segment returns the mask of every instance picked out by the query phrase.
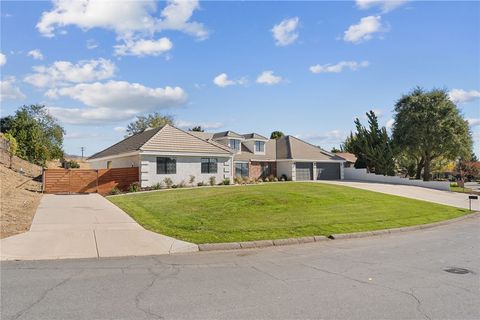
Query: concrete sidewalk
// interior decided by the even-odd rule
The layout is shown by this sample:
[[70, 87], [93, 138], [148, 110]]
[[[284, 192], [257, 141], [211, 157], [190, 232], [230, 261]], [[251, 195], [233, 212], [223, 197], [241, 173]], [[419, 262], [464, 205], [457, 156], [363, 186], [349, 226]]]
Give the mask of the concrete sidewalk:
[[97, 194], [90, 194], [86, 195], [44, 195], [38, 208], [31, 227], [28, 232], [0, 240], [0, 260], [31, 260], [77, 258], [135, 256], [156, 255], [183, 252], [191, 252], [198, 251], [198, 245], [182, 241], [145, 230], [124, 212], [104, 198]]
[[[458, 193], [425, 188], [416, 186], [398, 185], [378, 183], [341, 180], [343, 181], [317, 181], [319, 182], [352, 187], [372, 191], [415, 199], [447, 205], [460, 208], [469, 209], [469, 203], [468, 194]], [[480, 211], [480, 205], [478, 200], [472, 200], [472, 210], [476, 211]]]

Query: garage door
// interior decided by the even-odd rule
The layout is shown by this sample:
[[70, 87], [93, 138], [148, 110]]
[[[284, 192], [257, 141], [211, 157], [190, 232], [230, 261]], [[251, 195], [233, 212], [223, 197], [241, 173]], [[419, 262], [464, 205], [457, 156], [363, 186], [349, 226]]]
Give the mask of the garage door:
[[296, 180], [312, 180], [313, 169], [312, 164], [313, 163], [296, 163]]
[[317, 180], [336, 180], [340, 179], [340, 164], [338, 163], [318, 163], [316, 164], [317, 168]]

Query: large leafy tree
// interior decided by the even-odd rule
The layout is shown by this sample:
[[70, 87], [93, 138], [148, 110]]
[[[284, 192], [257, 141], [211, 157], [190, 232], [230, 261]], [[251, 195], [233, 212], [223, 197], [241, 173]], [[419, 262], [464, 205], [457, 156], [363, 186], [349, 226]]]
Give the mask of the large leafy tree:
[[63, 157], [63, 138], [65, 131], [58, 123], [56, 119], [50, 115], [44, 105], [31, 105], [22, 107], [16, 111], [9, 124], [8, 133], [14, 137], [18, 145], [17, 154], [20, 157], [29, 161], [40, 165], [44, 165], [46, 161], [53, 159], [58, 159]]
[[137, 119], [129, 124], [126, 131], [128, 136], [142, 132], [148, 128], [154, 128], [166, 125], [167, 124], [173, 125], [174, 121], [173, 116], [167, 115], [163, 115], [157, 112], [156, 112], [143, 116], [137, 116]]
[[194, 126], [193, 128], [189, 129], [189, 131], [202, 132], [204, 132], [204, 129], [200, 126]]
[[348, 152], [354, 153], [357, 158], [357, 162], [361, 168], [363, 163], [369, 171], [377, 174], [390, 175], [394, 174], [395, 165], [393, 157], [394, 156], [393, 145], [385, 127], [380, 127], [378, 123], [378, 118], [372, 110], [371, 112], [366, 113], [369, 125], [368, 128], [362, 125], [359, 119], [355, 119], [356, 133], [351, 135], [344, 143], [343, 148]]
[[460, 157], [469, 157], [472, 149], [472, 139], [467, 122], [463, 118], [455, 104], [449, 99], [447, 91], [436, 89], [427, 92], [421, 88], [416, 88], [411, 92], [401, 97], [395, 105], [394, 123], [392, 129], [393, 140], [397, 148], [416, 161], [417, 166], [416, 175], [418, 179], [423, 169], [423, 179], [428, 182], [431, 178], [432, 161], [441, 158], [448, 160], [454, 160]]

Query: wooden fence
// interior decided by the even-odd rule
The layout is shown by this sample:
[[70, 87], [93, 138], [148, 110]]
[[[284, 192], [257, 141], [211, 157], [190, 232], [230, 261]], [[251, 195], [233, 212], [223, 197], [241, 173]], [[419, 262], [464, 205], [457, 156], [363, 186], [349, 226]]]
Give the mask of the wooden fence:
[[115, 187], [121, 190], [127, 189], [130, 184], [139, 181], [139, 167], [130, 167], [128, 168], [98, 169], [45, 169], [43, 176], [43, 189], [45, 193], [99, 193], [103, 195], [107, 194]]

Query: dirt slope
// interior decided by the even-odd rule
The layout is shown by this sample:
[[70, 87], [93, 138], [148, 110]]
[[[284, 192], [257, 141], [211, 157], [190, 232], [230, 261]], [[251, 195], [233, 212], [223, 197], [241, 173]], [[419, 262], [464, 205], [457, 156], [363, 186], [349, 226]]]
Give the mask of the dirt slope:
[[37, 207], [41, 198], [41, 183], [32, 180], [32, 178], [22, 175], [0, 164], [0, 238], [3, 238], [28, 231]]

